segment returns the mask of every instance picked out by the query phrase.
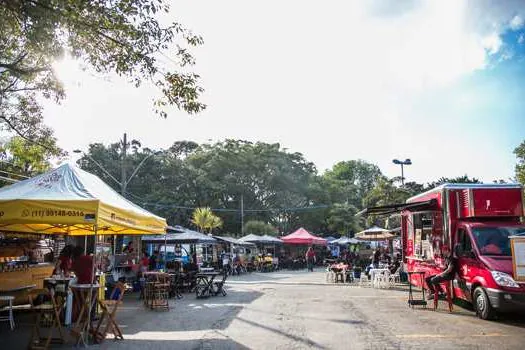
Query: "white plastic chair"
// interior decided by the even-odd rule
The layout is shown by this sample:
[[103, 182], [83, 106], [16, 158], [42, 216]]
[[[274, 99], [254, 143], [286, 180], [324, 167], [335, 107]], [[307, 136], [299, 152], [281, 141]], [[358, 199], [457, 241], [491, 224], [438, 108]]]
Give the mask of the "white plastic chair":
[[401, 283], [400, 270], [402, 268], [398, 268], [394, 273], [389, 276], [389, 282], [392, 286], [396, 284], [397, 283]]
[[374, 287], [379, 288], [390, 288], [389, 277], [390, 274], [386, 271], [382, 271], [384, 272], [376, 273], [375, 275], [373, 283]]
[[329, 283], [335, 283], [335, 274], [332, 270], [330, 266], [329, 265], [326, 269], [326, 282]]
[[359, 287], [368, 286], [370, 286], [371, 282], [368, 277], [365, 273], [362, 273], [359, 280]]

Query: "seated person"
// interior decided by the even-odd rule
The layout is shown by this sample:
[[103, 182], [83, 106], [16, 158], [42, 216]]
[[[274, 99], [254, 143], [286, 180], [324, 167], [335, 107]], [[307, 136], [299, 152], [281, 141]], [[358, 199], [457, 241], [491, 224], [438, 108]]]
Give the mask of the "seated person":
[[440, 283], [447, 281], [453, 280], [455, 276], [457, 267], [457, 263], [456, 259], [452, 255], [449, 246], [443, 246], [442, 250], [445, 260], [445, 270], [441, 273], [436, 275], [432, 275], [425, 278], [426, 283], [429, 291], [428, 299], [430, 300], [434, 298], [434, 294], [441, 291]]
[[389, 269], [391, 274], [394, 274], [399, 268], [401, 264], [399, 254], [396, 254], [396, 255], [393, 262], [389, 265]]
[[147, 253], [145, 252], [143, 252], [143, 255], [140, 262], [140, 270], [141, 272], [145, 272], [148, 271], [149, 263], [149, 258]]

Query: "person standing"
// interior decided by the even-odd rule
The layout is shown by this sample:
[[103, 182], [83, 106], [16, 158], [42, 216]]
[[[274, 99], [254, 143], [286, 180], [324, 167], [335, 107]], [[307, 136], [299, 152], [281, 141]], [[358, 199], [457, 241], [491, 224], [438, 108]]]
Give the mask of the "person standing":
[[93, 282], [93, 257], [84, 254], [81, 246], [75, 246], [72, 253], [73, 260], [72, 267], [72, 271], [74, 272], [77, 279], [77, 284], [89, 284]]
[[310, 246], [307, 251], [305, 256], [307, 263], [308, 271], [314, 272], [313, 271], [314, 264], [316, 261], [316, 257], [315, 252], [312, 246]]

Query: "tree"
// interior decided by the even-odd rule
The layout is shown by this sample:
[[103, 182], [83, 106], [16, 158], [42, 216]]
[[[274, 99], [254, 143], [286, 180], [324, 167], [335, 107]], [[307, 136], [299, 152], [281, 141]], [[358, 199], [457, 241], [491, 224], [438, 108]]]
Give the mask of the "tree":
[[340, 162], [334, 165], [332, 169], [326, 172], [323, 176], [327, 183], [332, 196], [332, 201], [339, 203], [348, 203], [360, 208], [362, 199], [376, 184], [379, 179], [382, 175], [380, 169], [375, 165], [362, 160], [351, 160]]
[[[147, 82], [158, 88], [160, 96], [154, 103], [156, 112], [166, 118], [166, 107], [171, 104], [192, 114], [206, 108], [198, 99], [203, 90], [198, 84], [199, 76], [186, 69], [196, 61], [188, 50], [203, 43], [203, 39], [176, 22], [164, 27], [157, 19], [157, 14], [170, 11], [164, 0], [66, 0], [5, 0], [0, 2], [0, 93], [0, 119], [7, 128], [16, 132], [24, 138], [29, 138], [30, 124], [44, 127], [41, 123], [41, 107], [38, 101], [38, 95], [58, 101], [64, 98], [64, 90], [53, 71], [52, 64], [66, 53], [84, 62], [94, 71], [104, 73], [114, 73], [125, 78], [137, 86]], [[171, 51], [172, 68], [163, 67], [158, 57], [167, 51]]]
[[328, 227], [331, 231], [336, 232], [342, 235], [354, 234], [360, 230], [358, 220], [355, 216], [357, 210], [354, 206], [347, 204], [335, 204], [329, 212], [327, 219]]
[[[61, 149], [57, 147], [54, 138], [47, 139], [46, 142], [51, 147], [44, 148], [19, 136], [14, 136], [4, 143], [0, 145], [0, 170], [5, 177], [10, 178], [16, 181], [31, 177], [51, 169], [51, 159], [61, 159], [65, 154]], [[3, 181], [0, 185], [4, 185], [9, 182]]]
[[448, 183], [481, 183], [480, 179], [475, 178], [471, 178], [467, 175], [466, 174], [464, 175], [459, 177], [453, 178], [448, 178], [442, 177], [436, 181], [428, 184], [427, 189], [428, 190], [436, 187], [443, 184]]
[[251, 221], [247, 221], [244, 225], [244, 231], [248, 234], [267, 235], [276, 236], [277, 234], [277, 230], [272, 225], [262, 221], [256, 220], [249, 220]]
[[517, 159], [517, 163], [515, 167], [516, 178], [520, 183], [525, 184], [525, 139], [519, 146], [515, 148], [514, 153], [515, 154]]
[[214, 214], [210, 208], [206, 207], [204, 208], [198, 208], [194, 210], [192, 217], [192, 223], [199, 228], [200, 232], [205, 232], [207, 229], [211, 235], [213, 229], [221, 227], [223, 223], [221, 219]]

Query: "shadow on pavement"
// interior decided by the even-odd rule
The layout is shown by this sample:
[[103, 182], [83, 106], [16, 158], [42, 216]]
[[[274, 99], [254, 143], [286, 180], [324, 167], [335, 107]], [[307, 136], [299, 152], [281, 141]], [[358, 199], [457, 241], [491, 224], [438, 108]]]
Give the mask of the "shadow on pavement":
[[307, 346], [316, 348], [317, 349], [327, 349], [327, 348], [307, 338], [294, 335], [286, 333], [278, 329], [271, 327], [252, 321], [239, 317], [236, 319], [247, 324], [267, 330], [286, 337], [298, 342], [300, 342]]
[[[196, 299], [195, 294], [185, 294], [182, 299], [170, 299], [170, 311], [156, 311], [144, 308], [142, 300], [138, 300], [138, 293], [126, 295], [123, 304], [119, 309], [116, 319], [124, 335], [124, 341], [113, 342], [113, 335], [109, 334], [107, 340], [96, 348], [105, 348], [130, 347], [134, 349], [149, 348], [147, 349], [166, 348], [176, 349], [195, 348], [195, 344], [212, 342], [210, 349], [227, 349], [236, 348], [243, 349], [242, 346], [226, 339], [215, 339], [215, 331], [225, 329], [242, 309], [246, 305], [260, 297], [262, 293], [255, 291], [236, 290], [232, 288], [227, 288], [228, 296], [220, 296], [203, 299]], [[12, 350], [26, 349], [30, 339], [33, 316], [28, 313], [16, 313], [15, 317], [16, 327], [12, 333], [7, 326], [0, 324], [0, 348]], [[70, 342], [64, 345], [53, 345], [53, 348], [70, 348], [74, 345]], [[70, 329], [65, 328], [67, 335]], [[206, 339], [211, 334], [211, 339]]]

